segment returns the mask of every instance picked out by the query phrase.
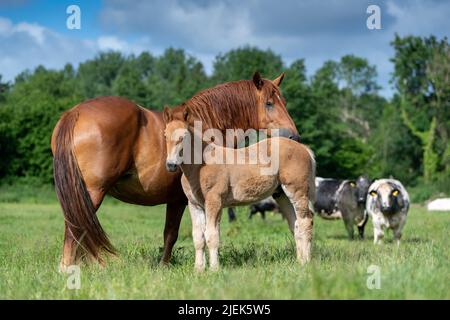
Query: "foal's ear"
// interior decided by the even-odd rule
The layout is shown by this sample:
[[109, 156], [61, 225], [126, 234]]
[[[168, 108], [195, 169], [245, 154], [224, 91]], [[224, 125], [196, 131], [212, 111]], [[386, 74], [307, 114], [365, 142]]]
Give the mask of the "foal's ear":
[[171, 121], [172, 121], [173, 115], [172, 116], [172, 111], [168, 106], [164, 106], [163, 115], [163, 119], [165, 123], [167, 123]]
[[253, 76], [253, 81], [255, 85], [258, 90], [262, 90], [261, 89], [263, 86], [263, 80], [259, 72], [257, 71], [256, 71]]
[[188, 116], [189, 118], [190, 111], [188, 107], [186, 107], [183, 111], [183, 121], [186, 122], [188, 121]]
[[273, 84], [278, 87], [280, 86], [284, 78], [285, 74], [284, 72], [282, 73], [276, 78], [272, 81]]

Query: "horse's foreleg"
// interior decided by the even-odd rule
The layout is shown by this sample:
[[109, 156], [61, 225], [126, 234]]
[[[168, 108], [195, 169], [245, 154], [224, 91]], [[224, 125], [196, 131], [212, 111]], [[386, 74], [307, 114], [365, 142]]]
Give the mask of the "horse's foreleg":
[[290, 191], [287, 187], [283, 186], [283, 189], [291, 202], [294, 208], [296, 216], [296, 219], [294, 227], [294, 235], [296, 243], [297, 254], [297, 258], [300, 263], [304, 264], [310, 260], [311, 244], [312, 240], [313, 222], [313, 215], [309, 208], [308, 203], [309, 201], [307, 193], [300, 190], [295, 190]]
[[218, 251], [220, 239], [220, 229], [219, 227], [222, 209], [222, 205], [221, 200], [219, 196], [214, 196], [208, 198], [205, 203], [206, 213], [206, 226], [205, 235], [206, 241], [209, 251], [209, 259], [210, 269], [214, 271], [219, 269], [219, 265]]
[[189, 202], [189, 209], [191, 217], [192, 227], [192, 233], [195, 250], [195, 269], [200, 272], [205, 269], [205, 254], [204, 250], [205, 244], [205, 236], [206, 220], [205, 213], [203, 209]]
[[166, 209], [166, 216], [164, 232], [164, 248], [163, 255], [161, 259], [161, 264], [168, 264], [171, 258], [173, 246], [177, 240], [180, 224], [186, 205], [187, 204], [176, 202], [172, 202], [167, 204]]

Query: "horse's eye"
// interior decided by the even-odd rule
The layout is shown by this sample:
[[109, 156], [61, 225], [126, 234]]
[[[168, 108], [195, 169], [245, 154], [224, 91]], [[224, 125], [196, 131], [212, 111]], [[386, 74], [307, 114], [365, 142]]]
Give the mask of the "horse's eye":
[[270, 108], [273, 107], [273, 102], [271, 101], [267, 101], [266, 103], [266, 107]]

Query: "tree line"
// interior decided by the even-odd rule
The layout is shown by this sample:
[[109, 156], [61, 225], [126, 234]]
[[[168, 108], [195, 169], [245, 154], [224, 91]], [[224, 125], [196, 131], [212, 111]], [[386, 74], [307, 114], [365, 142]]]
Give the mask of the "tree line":
[[13, 82], [0, 81], [0, 181], [12, 181], [18, 177], [32, 178], [42, 183], [52, 183], [52, 160], [50, 146], [51, 132], [62, 112], [84, 100], [103, 95], [116, 95], [126, 97], [147, 108], [161, 110], [164, 105], [176, 105], [186, 100], [202, 89], [223, 82], [250, 78], [256, 69], [266, 78], [274, 78], [283, 70], [286, 74], [281, 90], [287, 102], [287, 107], [299, 130], [303, 142], [311, 146], [316, 155], [319, 175], [325, 177], [347, 178], [367, 174], [371, 177], [396, 177], [408, 185], [448, 181], [450, 174], [450, 50], [447, 38], [405, 36], [396, 36], [391, 42], [395, 53], [391, 59], [394, 67], [391, 82], [395, 89], [394, 97], [387, 99], [380, 95], [376, 67], [363, 58], [347, 54], [337, 61], [327, 61], [311, 76], [307, 75], [304, 60], [299, 59], [286, 66], [279, 54], [249, 46], [232, 50], [216, 57], [211, 76], [207, 75], [201, 62], [181, 49], [168, 48], [160, 57], [145, 51], [138, 55], [125, 55], [119, 52], [101, 52], [94, 58], [81, 63], [77, 68], [68, 63], [62, 70], [50, 70], [40, 66], [32, 71], [27, 70], [19, 74]]

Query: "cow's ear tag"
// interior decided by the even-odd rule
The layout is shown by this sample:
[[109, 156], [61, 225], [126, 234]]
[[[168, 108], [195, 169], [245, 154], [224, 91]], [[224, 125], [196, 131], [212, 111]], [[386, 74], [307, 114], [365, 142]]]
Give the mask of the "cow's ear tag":
[[353, 182], [350, 182], [351, 187], [355, 187], [357, 185]]
[[392, 193], [393, 196], [396, 197], [398, 196], [399, 192], [398, 190], [394, 190]]
[[375, 191], [371, 191], [370, 194], [372, 196], [376, 196], [377, 194], [377, 192]]

